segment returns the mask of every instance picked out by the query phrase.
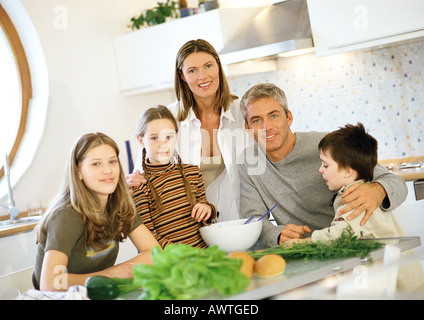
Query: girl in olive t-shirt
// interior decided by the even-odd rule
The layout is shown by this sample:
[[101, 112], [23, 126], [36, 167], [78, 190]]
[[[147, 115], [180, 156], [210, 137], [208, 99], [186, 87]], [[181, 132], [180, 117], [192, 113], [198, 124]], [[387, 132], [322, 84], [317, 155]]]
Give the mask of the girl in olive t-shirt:
[[[131, 271], [134, 263], [152, 263], [150, 256], [150, 249], [159, 244], [151, 233], [142, 223], [136, 213], [134, 205], [130, 197], [122, 168], [119, 161], [119, 150], [115, 142], [107, 136], [101, 133], [90, 133], [82, 136], [74, 145], [71, 151], [64, 181], [61, 189], [47, 211], [37, 229], [37, 246], [35, 266], [33, 274], [33, 284], [36, 289], [53, 291], [66, 290], [73, 285], [83, 285], [87, 278], [94, 275], [102, 275], [112, 277], [131, 277]], [[129, 236], [140, 254], [127, 262], [114, 266], [119, 249], [118, 244]]]

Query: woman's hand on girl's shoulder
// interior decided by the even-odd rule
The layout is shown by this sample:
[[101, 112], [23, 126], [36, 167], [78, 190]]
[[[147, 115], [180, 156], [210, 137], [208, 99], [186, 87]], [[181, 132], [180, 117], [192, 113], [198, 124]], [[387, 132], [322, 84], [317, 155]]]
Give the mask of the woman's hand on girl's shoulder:
[[126, 180], [131, 193], [134, 191], [132, 190], [147, 182], [146, 178], [141, 174], [139, 170], [135, 170], [134, 172], [126, 176]]
[[212, 209], [208, 204], [201, 203], [197, 203], [193, 208], [192, 210], [191, 217], [194, 219], [198, 222], [205, 221], [209, 219], [211, 215]]

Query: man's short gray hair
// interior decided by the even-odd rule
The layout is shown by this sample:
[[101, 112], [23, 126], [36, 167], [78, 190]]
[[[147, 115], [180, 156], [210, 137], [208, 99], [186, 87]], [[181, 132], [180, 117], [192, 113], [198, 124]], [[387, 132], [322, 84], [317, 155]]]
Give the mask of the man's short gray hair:
[[277, 86], [271, 83], [262, 83], [254, 86], [249, 89], [243, 96], [240, 102], [240, 109], [243, 116], [247, 124], [247, 113], [246, 109], [248, 105], [262, 98], [272, 98], [281, 104], [281, 105], [285, 111], [286, 115], [288, 115], [288, 105], [286, 96], [283, 90]]

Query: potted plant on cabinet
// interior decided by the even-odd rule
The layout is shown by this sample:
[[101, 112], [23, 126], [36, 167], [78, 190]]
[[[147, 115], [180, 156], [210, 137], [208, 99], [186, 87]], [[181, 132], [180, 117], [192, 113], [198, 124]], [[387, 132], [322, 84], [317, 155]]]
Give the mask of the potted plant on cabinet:
[[133, 30], [139, 29], [145, 25], [150, 26], [160, 24], [166, 22], [166, 18], [178, 18], [177, 7], [177, 3], [171, 0], [167, 0], [165, 3], [157, 2], [158, 6], [151, 9], [146, 10], [141, 13], [140, 16], [131, 18], [129, 27]]

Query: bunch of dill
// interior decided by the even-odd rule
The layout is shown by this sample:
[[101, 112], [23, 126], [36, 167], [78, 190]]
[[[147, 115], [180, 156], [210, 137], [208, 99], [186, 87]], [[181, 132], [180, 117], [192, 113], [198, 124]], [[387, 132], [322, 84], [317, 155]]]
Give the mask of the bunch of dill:
[[289, 245], [277, 246], [262, 250], [248, 252], [255, 259], [271, 253], [281, 255], [286, 261], [315, 259], [320, 260], [354, 257], [364, 258], [369, 256], [370, 252], [382, 248], [384, 244], [375, 240], [371, 239], [364, 240], [354, 236], [351, 229], [347, 228], [341, 236], [335, 240], [327, 242], [317, 242], [313, 243], [304, 241], [305, 242], [296, 242]]

